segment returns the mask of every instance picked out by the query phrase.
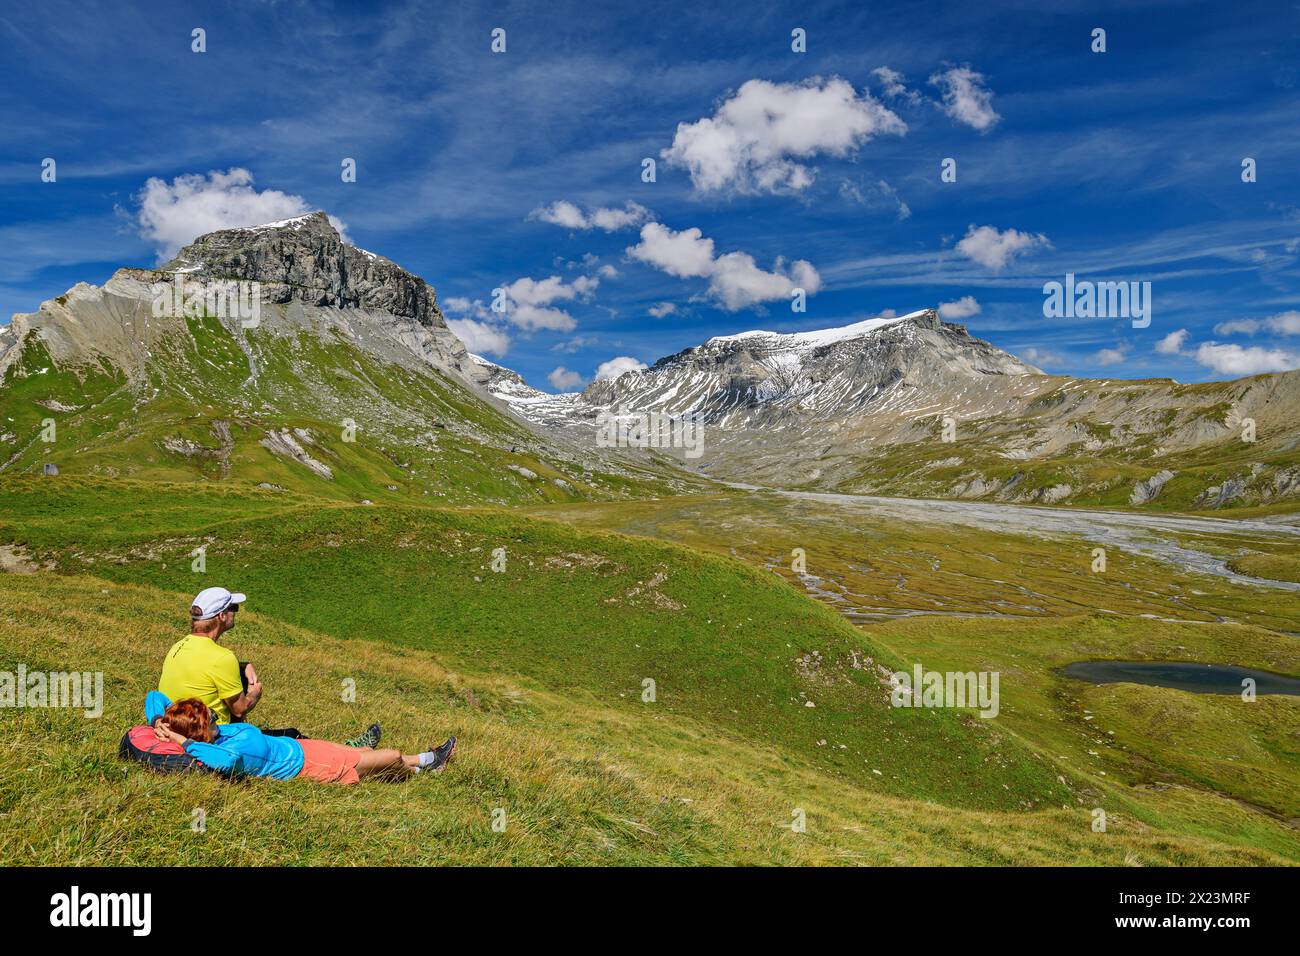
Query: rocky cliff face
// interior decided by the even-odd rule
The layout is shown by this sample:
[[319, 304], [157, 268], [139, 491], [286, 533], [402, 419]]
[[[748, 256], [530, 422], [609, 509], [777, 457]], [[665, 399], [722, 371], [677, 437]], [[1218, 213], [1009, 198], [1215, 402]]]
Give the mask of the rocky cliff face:
[[382, 256], [345, 244], [322, 210], [298, 218], [254, 227], [224, 230], [202, 236], [189, 245], [160, 271], [181, 273], [192, 279], [234, 279], [260, 282], [265, 302], [283, 304], [295, 299], [307, 305], [372, 310], [414, 320], [423, 326], [445, 328], [445, 320], [437, 305], [433, 287]]

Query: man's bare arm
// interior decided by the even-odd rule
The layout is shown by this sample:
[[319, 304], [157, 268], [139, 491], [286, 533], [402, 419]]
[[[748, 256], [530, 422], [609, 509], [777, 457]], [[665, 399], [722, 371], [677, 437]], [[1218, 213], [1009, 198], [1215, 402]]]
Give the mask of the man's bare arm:
[[262, 684], [250, 684], [249, 690], [226, 700], [227, 704], [233, 717], [242, 718], [252, 710], [261, 698]]
[[263, 687], [251, 663], [246, 666], [246, 673], [249, 682], [246, 690], [235, 696], [226, 700], [233, 717], [242, 718], [256, 706], [263, 693]]

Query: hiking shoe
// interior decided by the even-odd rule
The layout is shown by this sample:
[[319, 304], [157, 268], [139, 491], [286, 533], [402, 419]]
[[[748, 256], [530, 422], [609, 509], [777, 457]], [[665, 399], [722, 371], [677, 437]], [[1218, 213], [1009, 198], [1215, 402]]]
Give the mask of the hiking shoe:
[[345, 745], [351, 747], [366, 747], [373, 748], [377, 747], [380, 742], [382, 733], [380, 724], [377, 722], [372, 724], [361, 734], [349, 740], [345, 741]]
[[437, 772], [442, 770], [451, 759], [457, 744], [456, 736], [451, 736], [441, 746], [431, 747], [430, 751], [435, 758], [425, 769], [429, 771]]

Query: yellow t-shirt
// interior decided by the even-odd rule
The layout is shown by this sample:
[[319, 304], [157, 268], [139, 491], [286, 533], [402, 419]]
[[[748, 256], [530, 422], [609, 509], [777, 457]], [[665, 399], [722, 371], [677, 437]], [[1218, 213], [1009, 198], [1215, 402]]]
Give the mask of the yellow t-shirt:
[[198, 698], [214, 711], [219, 723], [229, 723], [233, 717], [225, 700], [238, 696], [243, 690], [237, 657], [233, 652], [207, 637], [190, 635], [173, 644], [164, 661], [158, 689], [173, 702], [189, 698]]

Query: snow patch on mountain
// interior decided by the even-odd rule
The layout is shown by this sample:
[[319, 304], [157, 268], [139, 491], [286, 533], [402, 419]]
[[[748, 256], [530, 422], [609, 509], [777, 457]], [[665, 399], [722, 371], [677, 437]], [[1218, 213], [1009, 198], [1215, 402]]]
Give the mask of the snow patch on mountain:
[[710, 338], [704, 345], [711, 345], [738, 342], [761, 344], [766, 348], [773, 349], [788, 348], [792, 349], [821, 347], [849, 339], [863, 336], [900, 322], [917, 319], [926, 315], [926, 309], [902, 316], [878, 317], [841, 327], [792, 333], [780, 333], [758, 330]]

